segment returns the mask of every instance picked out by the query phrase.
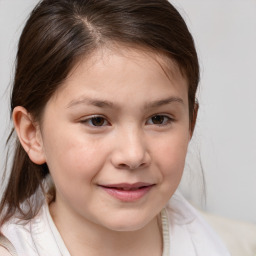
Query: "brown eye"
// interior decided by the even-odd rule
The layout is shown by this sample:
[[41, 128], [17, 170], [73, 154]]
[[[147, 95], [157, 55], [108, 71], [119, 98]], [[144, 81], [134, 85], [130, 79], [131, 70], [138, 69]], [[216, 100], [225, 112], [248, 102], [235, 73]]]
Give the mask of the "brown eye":
[[108, 121], [104, 117], [100, 116], [92, 116], [90, 117], [89, 117], [80, 121], [81, 123], [91, 127], [101, 127], [105, 126], [110, 125]]
[[162, 126], [167, 125], [173, 121], [174, 120], [170, 117], [166, 115], [156, 115], [154, 116], [153, 116], [150, 118], [149, 119], [146, 123], [148, 125], [155, 125]]
[[94, 117], [88, 122], [90, 123], [94, 126], [101, 126], [105, 125], [106, 120], [102, 117]]
[[165, 118], [164, 116], [158, 115], [151, 118], [152, 119], [152, 123], [155, 124], [162, 124], [164, 122]]

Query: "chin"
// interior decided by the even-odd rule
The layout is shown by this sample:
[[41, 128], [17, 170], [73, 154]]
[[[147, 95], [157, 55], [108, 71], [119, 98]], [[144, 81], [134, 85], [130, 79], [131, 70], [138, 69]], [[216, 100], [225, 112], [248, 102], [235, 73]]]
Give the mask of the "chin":
[[106, 225], [107, 228], [113, 231], [124, 232], [131, 232], [140, 230], [144, 228], [154, 217], [151, 218], [147, 217], [139, 216], [134, 216], [130, 215], [132, 216], [127, 216], [123, 218], [118, 219], [116, 218], [109, 221]]
[[143, 229], [143, 227], [147, 224], [143, 225], [132, 225], [134, 226], [128, 225], [127, 224], [125, 225], [112, 226], [108, 227], [108, 228], [113, 231], [120, 232], [133, 232]]

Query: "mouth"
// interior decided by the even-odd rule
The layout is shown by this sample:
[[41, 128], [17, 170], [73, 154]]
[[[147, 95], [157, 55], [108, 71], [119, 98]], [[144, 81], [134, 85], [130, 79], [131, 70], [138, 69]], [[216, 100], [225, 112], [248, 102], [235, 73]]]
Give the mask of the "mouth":
[[156, 184], [139, 182], [137, 183], [132, 184], [126, 183], [113, 184], [103, 185], [99, 185], [103, 190], [116, 199], [120, 200], [124, 202], [131, 202], [136, 201], [140, 199], [146, 195], [155, 185]]

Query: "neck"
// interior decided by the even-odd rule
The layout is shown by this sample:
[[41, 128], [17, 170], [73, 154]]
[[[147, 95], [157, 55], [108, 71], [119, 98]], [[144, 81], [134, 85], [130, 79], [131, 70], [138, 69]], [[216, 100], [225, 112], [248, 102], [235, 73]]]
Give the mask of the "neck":
[[113, 231], [81, 218], [77, 216], [66, 218], [66, 214], [63, 214], [63, 210], [60, 215], [54, 202], [50, 206], [50, 211], [56, 226], [59, 231], [70, 254], [76, 256], [84, 255], [91, 256], [101, 255], [108, 256], [119, 255], [126, 256], [130, 255], [137, 256], [145, 255], [158, 256], [162, 256], [162, 238], [160, 221], [157, 216], [147, 224], [147, 225], [140, 229], [135, 231]]

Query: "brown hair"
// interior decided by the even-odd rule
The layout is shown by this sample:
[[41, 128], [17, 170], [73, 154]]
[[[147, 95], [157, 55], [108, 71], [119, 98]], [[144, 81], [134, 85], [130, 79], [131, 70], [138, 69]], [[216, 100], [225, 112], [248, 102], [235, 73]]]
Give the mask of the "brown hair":
[[[199, 80], [199, 69], [198, 60], [192, 37], [182, 17], [172, 5], [166, 0], [53, 0], [43, 0], [33, 10], [25, 26], [19, 41], [16, 64], [16, 70], [11, 99], [11, 112], [17, 106], [23, 106], [36, 120], [40, 120], [45, 105], [50, 98], [67, 76], [80, 57], [86, 56], [105, 44], [109, 42], [121, 43], [143, 47], [165, 55], [176, 62], [186, 77], [188, 82], [189, 109], [191, 124], [193, 124], [193, 116], [195, 104], [195, 95]], [[42, 183], [49, 171], [47, 165], [36, 165], [29, 158], [16, 137], [15, 150], [9, 180], [0, 205], [0, 212], [2, 216], [1, 225], [9, 219], [18, 211], [23, 219], [32, 218], [41, 207], [39, 202], [29, 205], [29, 210], [25, 212], [21, 209], [21, 204], [29, 201], [30, 197], [41, 187]], [[8, 140], [15, 134], [13, 130]]]

